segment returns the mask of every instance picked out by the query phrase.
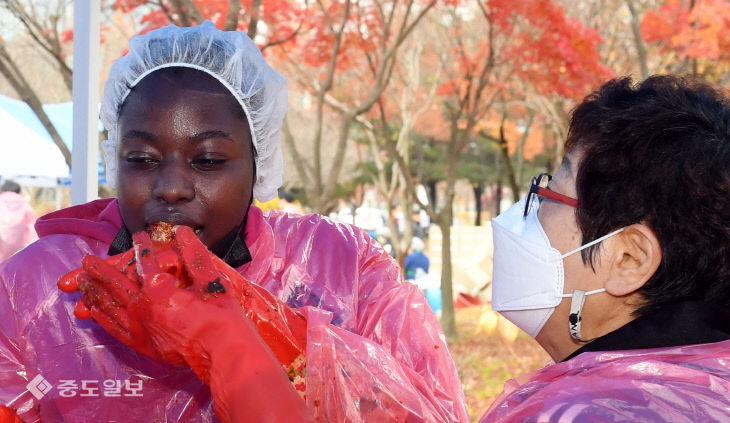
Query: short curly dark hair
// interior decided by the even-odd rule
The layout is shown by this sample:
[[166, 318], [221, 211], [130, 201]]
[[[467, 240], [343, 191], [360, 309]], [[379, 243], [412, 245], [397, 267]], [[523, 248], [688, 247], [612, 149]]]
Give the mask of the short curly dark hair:
[[[576, 178], [577, 195], [581, 206], [575, 211], [585, 244], [620, 227], [643, 222], [655, 231], [662, 249], [662, 260], [656, 272], [639, 291], [644, 300], [634, 314], [641, 315], [657, 310], [667, 304], [683, 300], [698, 300], [729, 306], [730, 302], [730, 108], [724, 94], [700, 80], [665, 75], [651, 77], [636, 85], [627, 77], [611, 80], [586, 98], [572, 113], [565, 152], [583, 152]], [[593, 264], [598, 246], [583, 250], [583, 262]]]

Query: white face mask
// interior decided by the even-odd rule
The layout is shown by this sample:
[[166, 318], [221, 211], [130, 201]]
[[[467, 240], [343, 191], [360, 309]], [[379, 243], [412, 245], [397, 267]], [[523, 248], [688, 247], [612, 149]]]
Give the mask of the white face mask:
[[532, 337], [536, 337], [563, 298], [573, 296], [569, 326], [572, 337], [582, 342], [580, 329], [581, 321], [581, 313], [585, 296], [605, 291], [605, 288], [586, 292], [577, 290], [572, 293], [564, 294], [564, 278], [563, 259], [621, 232], [623, 228], [608, 234], [589, 243], [564, 254], [551, 246], [537, 216], [537, 206], [532, 210], [527, 217], [523, 216], [525, 198], [492, 220], [494, 248], [493, 264], [492, 307]]

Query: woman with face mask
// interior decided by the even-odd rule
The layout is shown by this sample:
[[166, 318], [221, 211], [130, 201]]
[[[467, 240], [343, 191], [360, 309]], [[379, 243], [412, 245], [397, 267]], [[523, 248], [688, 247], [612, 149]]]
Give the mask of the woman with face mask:
[[[388, 421], [398, 419], [435, 422], [467, 421], [464, 395], [438, 323], [418, 289], [401, 281], [398, 266], [364, 231], [316, 215], [300, 216], [273, 211], [265, 215], [252, 204], [253, 198], [266, 202], [275, 197], [284, 172], [279, 135], [287, 104], [286, 80], [266, 64], [255, 44], [242, 32], [222, 32], [208, 22], [193, 28], [168, 27], [131, 39], [129, 53], [115, 62], [105, 86], [101, 115], [110, 138], [103, 143], [109, 183], [116, 187], [119, 196], [65, 209], [43, 217], [36, 226], [41, 239], [0, 266], [0, 403], [13, 408], [26, 421], [175, 421], [198, 422], [221, 421]], [[146, 232], [161, 222], [176, 226], [174, 236], [185, 271], [162, 271], [165, 251], [153, 249]], [[286, 374], [278, 359], [291, 339], [270, 335], [286, 333], [303, 342], [301, 374]], [[84, 264], [83, 292], [63, 293], [55, 286], [60, 277]], [[131, 259], [118, 268], [102, 265], [106, 257], [127, 253]], [[276, 322], [278, 332], [260, 330], [270, 322]], [[247, 314], [255, 296], [259, 314]], [[73, 316], [77, 315], [90, 314], [95, 320], [80, 320]], [[249, 291], [232, 288], [237, 279]], [[200, 286], [181, 283], [188, 278]]]
[[576, 107], [571, 119], [564, 160], [554, 176], [544, 174], [533, 179], [526, 198], [494, 219], [493, 307], [539, 342], [556, 362], [532, 374], [506, 383], [504, 391], [482, 418], [482, 422], [527, 422], [598, 421], [627, 422], [730, 421], [730, 164], [730, 111], [727, 100], [711, 87], [672, 76], [656, 76], [634, 86], [629, 78], [610, 81]]

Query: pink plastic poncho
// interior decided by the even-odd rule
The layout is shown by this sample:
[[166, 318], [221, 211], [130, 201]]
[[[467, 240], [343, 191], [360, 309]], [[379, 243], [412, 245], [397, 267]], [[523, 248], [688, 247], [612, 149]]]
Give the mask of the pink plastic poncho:
[[522, 384], [513, 379], [507, 382], [503, 393], [498, 397], [480, 422], [662, 422], [685, 423], [730, 421], [730, 340], [716, 343], [656, 349], [584, 353], [570, 360], [548, 366], [533, 373], [527, 382]]
[[5, 260], [13, 254], [37, 239], [36, 233], [33, 227], [36, 220], [36, 216], [35, 212], [26, 199], [18, 193], [8, 191], [0, 193], [0, 261]]
[[[262, 286], [293, 307], [301, 308], [307, 315], [308, 328], [306, 401], [321, 421], [394, 421], [408, 415], [408, 421], [468, 421], [464, 394], [439, 325], [421, 293], [415, 287], [401, 281], [396, 263], [374, 241], [358, 229], [314, 215], [297, 217], [275, 212], [266, 216], [253, 206], [249, 214], [246, 242], [254, 259], [236, 270]], [[40, 219], [36, 227], [41, 239], [0, 266], [0, 403], [15, 407], [26, 422], [89, 422], [127, 422], [131, 421], [200, 422], [216, 421], [208, 388], [188, 369], [164, 364], [139, 354], [117, 341], [92, 321], [79, 321], [72, 313], [80, 294], [66, 295], [56, 288], [56, 280], [67, 271], [77, 268], [86, 253], [104, 257], [121, 224], [117, 201], [106, 199], [60, 211]], [[54, 387], [43, 396], [45, 386], [38, 376]], [[384, 407], [390, 414], [382, 415]]]

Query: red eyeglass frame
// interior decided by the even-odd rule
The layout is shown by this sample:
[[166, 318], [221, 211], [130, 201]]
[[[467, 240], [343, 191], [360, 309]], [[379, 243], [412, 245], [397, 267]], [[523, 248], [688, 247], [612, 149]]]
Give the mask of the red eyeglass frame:
[[538, 195], [577, 208], [580, 206], [578, 200], [563, 194], [554, 191], [547, 188], [547, 183], [552, 179], [552, 175], [545, 173], [541, 173], [536, 177], [532, 177], [530, 187], [526, 199], [525, 208], [523, 216], [525, 217], [529, 214], [532, 197], [532, 195]]

